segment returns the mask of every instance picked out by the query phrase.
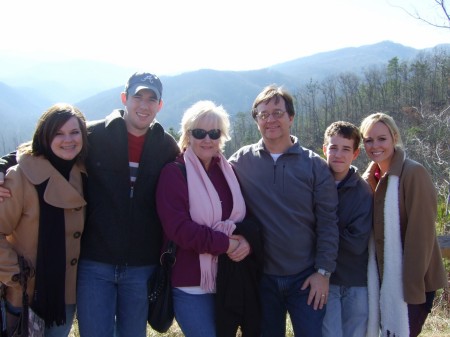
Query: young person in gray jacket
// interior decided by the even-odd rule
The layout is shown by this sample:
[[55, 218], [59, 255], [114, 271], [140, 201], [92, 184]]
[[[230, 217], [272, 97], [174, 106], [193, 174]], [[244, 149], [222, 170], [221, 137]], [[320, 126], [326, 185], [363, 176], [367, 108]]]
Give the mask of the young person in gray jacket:
[[298, 139], [289, 133], [294, 120], [295, 113], [292, 96], [283, 88], [272, 85], [265, 88], [256, 98], [253, 104], [252, 113], [262, 137], [258, 143], [245, 146], [232, 155], [230, 162], [234, 168], [240, 182], [245, 200], [249, 210], [261, 221], [264, 244], [264, 273], [260, 286], [262, 309], [262, 336], [284, 337], [286, 328], [286, 315], [288, 311], [296, 336], [320, 336], [328, 293], [330, 273], [334, 271], [338, 247], [339, 234], [337, 224], [337, 215], [338, 197], [332, 176], [325, 161], [318, 154], [300, 146]]
[[323, 149], [329, 167], [334, 177], [339, 199], [338, 216], [338, 223], [340, 238], [336, 269], [330, 279], [330, 287], [326, 313], [323, 324], [322, 331], [324, 337], [357, 337], [366, 336], [368, 320], [368, 296], [367, 281], [368, 259], [368, 244], [372, 226], [372, 193], [369, 186], [351, 164], [358, 157], [360, 150], [361, 135], [357, 126], [347, 122], [339, 121], [331, 124], [325, 131]]

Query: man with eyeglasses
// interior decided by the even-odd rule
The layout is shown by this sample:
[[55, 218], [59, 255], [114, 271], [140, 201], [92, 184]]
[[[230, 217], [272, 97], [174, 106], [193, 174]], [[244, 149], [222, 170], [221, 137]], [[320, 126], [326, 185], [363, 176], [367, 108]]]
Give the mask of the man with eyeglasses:
[[295, 114], [293, 98], [284, 88], [272, 85], [265, 88], [256, 98], [252, 107], [252, 115], [256, 122], [262, 138], [258, 143], [241, 147], [229, 160], [239, 178], [246, 203], [250, 210], [262, 223], [265, 255], [264, 273], [260, 286], [260, 292], [263, 316], [262, 323], [262, 336], [273, 337], [284, 337], [286, 328], [286, 314], [289, 313], [295, 336], [321, 336], [321, 332], [329, 288], [329, 278], [336, 265], [339, 235], [337, 224], [337, 213], [338, 198], [333, 178], [324, 160], [314, 152], [300, 146], [298, 138], [290, 134]]
[[[147, 293], [147, 282], [159, 261], [162, 239], [162, 227], [156, 211], [155, 198], [156, 183], [162, 168], [166, 163], [173, 161], [179, 152], [176, 142], [154, 119], [163, 106], [162, 95], [162, 83], [156, 75], [144, 72], [132, 74], [120, 96], [125, 109], [114, 111], [103, 120], [88, 123], [88, 156], [86, 162], [88, 176], [87, 189], [83, 192], [88, 203], [86, 224], [82, 236], [80, 260], [71, 262], [78, 265], [77, 300], [77, 313], [80, 337], [101, 337], [118, 335], [122, 337], [146, 337], [148, 304]], [[15, 157], [8, 156], [9, 164], [0, 162], [0, 169], [6, 170], [5, 166], [13, 164]], [[3, 191], [0, 187], [3, 197], [9, 197]]]

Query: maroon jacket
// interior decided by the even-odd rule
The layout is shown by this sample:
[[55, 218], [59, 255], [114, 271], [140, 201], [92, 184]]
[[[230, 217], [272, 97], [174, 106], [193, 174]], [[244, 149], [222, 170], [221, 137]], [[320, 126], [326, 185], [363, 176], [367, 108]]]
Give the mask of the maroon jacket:
[[[177, 245], [176, 262], [172, 271], [172, 287], [181, 287], [200, 286], [200, 269], [199, 254], [206, 253], [214, 255], [219, 255], [227, 252], [229, 245], [229, 239], [227, 235], [204, 225], [200, 225], [192, 220], [189, 211], [189, 202], [187, 181], [183, 172], [177, 164], [169, 163], [163, 169], [160, 176], [156, 194], [157, 211], [161, 220], [166, 240], [173, 240]], [[231, 192], [218, 163], [219, 158], [214, 158], [207, 173], [219, 195], [222, 205], [222, 220], [228, 219], [232, 211], [233, 203]], [[185, 163], [181, 155], [176, 161]]]

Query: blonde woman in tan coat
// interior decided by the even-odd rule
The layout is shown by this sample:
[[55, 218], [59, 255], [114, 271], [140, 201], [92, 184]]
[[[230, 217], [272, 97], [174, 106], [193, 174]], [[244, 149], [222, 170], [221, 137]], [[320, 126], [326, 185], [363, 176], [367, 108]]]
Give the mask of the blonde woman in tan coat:
[[83, 186], [86, 180], [86, 174], [83, 163], [86, 155], [87, 135], [84, 115], [76, 108], [67, 104], [55, 104], [42, 114], [38, 122], [32, 141], [21, 145], [17, 152], [17, 165], [9, 169], [5, 177], [4, 185], [10, 192], [11, 197], [5, 198], [0, 204], [0, 282], [6, 285], [7, 311], [12, 314], [19, 314], [22, 309], [22, 289], [17, 277], [19, 273], [18, 256], [23, 256], [33, 271], [34, 276], [28, 280], [27, 291], [30, 301], [30, 307], [46, 322], [45, 336], [68, 336], [75, 312], [77, 266], [80, 248], [80, 240], [84, 225], [86, 201], [83, 196]]
[[[363, 176], [372, 188], [374, 192], [373, 238], [369, 247], [373, 257], [372, 264], [369, 257], [369, 305], [380, 304], [382, 336], [418, 336], [432, 307], [435, 291], [446, 286], [447, 280], [436, 236], [435, 228], [437, 211], [437, 194], [429, 173], [421, 164], [407, 158], [402, 146], [400, 132], [393, 118], [383, 113], [375, 113], [365, 118], [360, 126], [366, 153], [372, 161]], [[381, 286], [377, 295], [378, 288], [372, 285], [379, 279]], [[378, 330], [378, 325], [376, 320], [372, 320], [374, 328]], [[371, 313], [379, 312], [372, 308]], [[378, 336], [378, 331], [372, 334]], [[369, 329], [371, 320], [369, 316]]]

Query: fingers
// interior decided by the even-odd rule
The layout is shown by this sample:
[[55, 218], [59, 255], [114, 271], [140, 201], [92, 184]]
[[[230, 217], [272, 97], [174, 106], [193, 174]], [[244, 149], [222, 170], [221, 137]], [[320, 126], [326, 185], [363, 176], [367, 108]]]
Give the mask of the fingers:
[[[327, 294], [322, 294], [319, 296], [318, 294], [317, 297], [319, 298], [319, 302], [318, 307], [319, 309], [323, 309], [324, 305], [327, 304], [328, 296]], [[316, 309], [318, 308], [313, 308]]]
[[227, 254], [231, 254], [230, 253], [235, 251], [239, 246], [239, 241], [235, 239], [231, 238], [229, 240], [229, 247], [227, 253]]
[[233, 252], [228, 254], [229, 258], [234, 261], [237, 262], [239, 262], [243, 260], [248, 254], [249, 250], [244, 247], [241, 247], [241, 245]]
[[312, 289], [309, 294], [308, 301], [308, 305], [313, 305], [314, 310], [321, 309], [323, 309], [324, 305], [327, 303], [328, 295], [327, 293], [323, 293], [319, 292], [320, 291], [314, 292]]
[[4, 175], [1, 171], [0, 174], [0, 202], [3, 202], [5, 198], [7, 198], [11, 197], [11, 194], [8, 188], [3, 187], [4, 179]]
[[307, 304], [312, 305], [314, 310], [323, 309], [324, 305], [327, 303], [329, 286], [329, 280], [318, 273], [314, 273], [305, 281], [303, 285], [302, 290], [306, 289], [307, 286], [310, 286], [310, 289]]
[[241, 240], [245, 240], [245, 238], [241, 235], [234, 235], [236, 234], [232, 235], [231, 234], [230, 238], [235, 239], [241, 241]]
[[[309, 288], [310, 282], [310, 278], [308, 277], [304, 282], [301, 288], [301, 290], [305, 290], [308, 286]], [[309, 301], [308, 304], [310, 304]]]
[[250, 251], [250, 247], [249, 243], [244, 239], [246, 238], [240, 237], [243, 238], [239, 240], [239, 244], [237, 248], [232, 252], [227, 254], [232, 261], [238, 262], [242, 261], [245, 257], [249, 255]]

